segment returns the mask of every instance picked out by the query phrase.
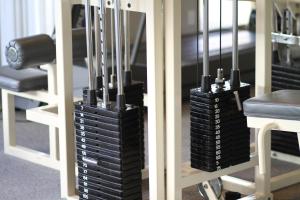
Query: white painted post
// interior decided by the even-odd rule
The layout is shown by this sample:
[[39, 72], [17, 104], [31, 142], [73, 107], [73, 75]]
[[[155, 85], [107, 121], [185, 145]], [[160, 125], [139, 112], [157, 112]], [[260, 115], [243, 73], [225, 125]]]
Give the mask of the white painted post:
[[261, 0], [256, 2], [256, 9], [257, 7], [256, 14], [257, 18], [256, 29], [256, 83], [256, 95], [260, 95], [271, 91], [271, 79], [272, 61], [271, 57], [272, 53], [272, 44], [271, 40], [272, 24], [272, 0]]
[[[59, 160], [59, 139], [58, 130], [57, 128], [53, 126], [49, 126], [49, 138], [50, 156], [52, 160], [57, 161]], [[54, 99], [54, 96], [57, 95], [57, 72], [56, 65], [54, 64], [49, 64], [44, 66], [47, 71], [48, 79], [48, 93], [51, 98], [49, 99]], [[53, 105], [50, 101], [49, 105]]]
[[[261, 95], [267, 93], [271, 91], [271, 74], [272, 66], [271, 68], [272, 62], [271, 58], [272, 52], [272, 44], [271, 40], [272, 24], [272, 0], [261, 0], [256, 2], [256, 14], [257, 18], [256, 29], [256, 85], [256, 95]], [[269, 188], [265, 184], [264, 176], [260, 175], [258, 165], [255, 169], [255, 175], [256, 189], [257, 193], [264, 194]], [[265, 140], [270, 140], [270, 133]], [[266, 155], [268, 160], [270, 155]], [[256, 134], [256, 143], [257, 141], [257, 133]], [[267, 166], [271, 168], [271, 165]], [[267, 146], [271, 144], [266, 144]], [[267, 176], [270, 174], [266, 174]], [[257, 143], [256, 146], [257, 149]]]
[[16, 146], [16, 138], [15, 119], [15, 103], [14, 96], [8, 93], [6, 90], [2, 89], [2, 106], [3, 124], [3, 128], [4, 148], [4, 152], [7, 153], [7, 152], [11, 146]]
[[164, 56], [163, 47], [163, 5], [161, 0], [150, 0], [146, 2], [146, 14], [147, 22], [146, 26], [147, 40], [147, 71], [148, 93], [148, 130], [149, 152], [149, 195], [151, 200], [165, 200], [165, 172], [164, 161], [165, 163], [164, 154], [165, 143], [164, 136], [164, 123], [165, 119], [164, 112], [164, 65], [163, 54]]
[[72, 46], [72, 36], [71, 13], [71, 9], [72, 5], [70, 0], [57, 0], [56, 3], [57, 8], [56, 13], [56, 53], [57, 63], [58, 107], [58, 116], [60, 124], [59, 126], [60, 140], [59, 138], [60, 148], [60, 168], [61, 190], [61, 197], [65, 198], [71, 196], [75, 195], [75, 157], [74, 138], [73, 115], [73, 87], [72, 83], [73, 79]]
[[182, 191], [181, 180], [182, 176], [181, 172], [182, 164], [181, 156], [182, 150], [182, 99], [181, 63], [181, 0], [165, 0], [165, 55], [166, 97], [166, 126], [167, 164], [167, 200], [182, 200]]

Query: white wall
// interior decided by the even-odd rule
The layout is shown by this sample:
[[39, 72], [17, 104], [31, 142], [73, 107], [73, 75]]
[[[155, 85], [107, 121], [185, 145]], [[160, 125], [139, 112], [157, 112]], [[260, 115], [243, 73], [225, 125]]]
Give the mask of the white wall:
[[[187, 34], [196, 33], [196, 15], [197, 11], [196, 4], [196, 0], [182, 0], [182, 33]], [[209, 14], [210, 20], [209, 18], [210, 24], [209, 24], [211, 31], [219, 28], [219, 5], [220, 0], [209, 0], [209, 8], [210, 12]], [[223, 28], [230, 28], [232, 25], [232, 0], [222, 0], [222, 20]], [[254, 3], [245, 1], [239, 1], [239, 25], [247, 25], [249, 21], [250, 13]], [[199, 0], [200, 2], [200, 27], [202, 27], [201, 19], [202, 15], [203, 1]]]
[[4, 51], [6, 45], [11, 39], [32, 35], [42, 33], [52, 34], [54, 27], [55, 18], [54, 11], [54, 0], [0, 0], [0, 49], [0, 63], [5, 64]]

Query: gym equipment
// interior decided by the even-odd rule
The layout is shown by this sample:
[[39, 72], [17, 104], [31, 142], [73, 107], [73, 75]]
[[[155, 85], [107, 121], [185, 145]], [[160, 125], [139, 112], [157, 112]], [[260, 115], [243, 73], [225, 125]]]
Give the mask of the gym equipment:
[[[300, 22], [299, 13], [297, 9], [293, 9], [295, 7], [292, 5], [288, 6], [292, 9], [286, 9], [286, 5], [282, 6], [278, 1], [274, 5], [273, 19], [274, 21], [274, 32], [272, 33], [273, 45], [273, 53], [272, 76], [272, 90], [275, 91], [286, 89], [300, 90], [300, 75], [299, 54], [300, 50], [299, 37], [300, 35], [299, 30], [299, 26]], [[298, 138], [296, 133], [279, 131], [272, 131], [272, 150], [292, 155], [300, 156], [299, 145]]]
[[240, 74], [238, 66], [238, 42], [237, 33], [238, 29], [237, 18], [237, 1], [234, 1], [233, 18], [233, 68], [231, 72], [231, 76], [230, 81], [223, 81], [222, 70], [218, 69], [218, 76], [215, 84], [211, 84], [211, 77], [209, 71], [209, 46], [208, 23], [209, 9], [208, 0], [204, 1], [204, 27], [203, 36], [204, 40], [203, 47], [203, 73], [200, 88], [191, 89], [190, 99], [191, 115], [191, 167], [201, 170], [211, 172], [223, 169], [235, 165], [246, 162], [250, 160], [250, 131], [247, 127], [246, 117], [243, 115], [242, 106], [242, 102], [250, 97], [250, 85], [245, 83], [240, 83]]
[[[56, 54], [56, 49], [55, 40], [49, 36], [44, 34], [40, 34], [42, 35], [37, 35], [28, 37], [20, 38], [10, 41], [6, 47], [5, 53], [6, 59], [10, 67], [17, 70], [32, 67], [36, 67], [41, 65], [55, 62]], [[76, 29], [73, 29], [72, 33], [73, 47], [73, 57], [74, 61], [81, 59], [86, 57], [85, 30], [84, 28], [80, 28]]]
[[[273, 179], [271, 176], [271, 141], [269, 136], [271, 130], [298, 132], [300, 125], [300, 90], [281, 90], [270, 93], [256, 97], [250, 99], [244, 102], [244, 112], [247, 117], [248, 126], [252, 128], [260, 129], [257, 135], [258, 139], [257, 145], [259, 162], [259, 168], [258, 172], [262, 181], [262, 185], [268, 186], [272, 185], [271, 180]], [[257, 199], [272, 199], [271, 187], [266, 187], [263, 192], [258, 193], [255, 195], [261, 195], [261, 198], [254, 198]], [[297, 177], [297, 173], [293, 172], [293, 178]], [[283, 175], [288, 176], [288, 173]], [[279, 177], [275, 177], [276, 180]], [[285, 181], [289, 181], [288, 179]]]
[[52, 63], [55, 58], [55, 46], [54, 42], [50, 36], [43, 34], [41, 35], [33, 36], [14, 40], [9, 42], [8, 46], [6, 48], [5, 55], [10, 66], [16, 69], [18, 69], [30, 66], [30, 67], [44, 64], [45, 63]]
[[[76, 136], [77, 158], [79, 169], [79, 193], [80, 199], [94, 199], [121, 200], [142, 199], [140, 149], [141, 137], [139, 108], [132, 105], [125, 104], [122, 70], [122, 56], [120, 32], [120, 1], [116, 0], [114, 6], [115, 24], [116, 53], [117, 69], [117, 89], [116, 102], [110, 102], [109, 97], [108, 74], [106, 59], [106, 51], [105, 34], [101, 34], [101, 38], [102, 72], [103, 77], [102, 100], [98, 100], [96, 92], [96, 74], [93, 67], [92, 54], [93, 50], [92, 46], [91, 23], [90, 1], [86, 0], [86, 5], [85, 9], [86, 17], [89, 81], [89, 86], [88, 90], [84, 90], [85, 100], [75, 104], [75, 120]], [[101, 33], [105, 33], [105, 1], [101, 1], [101, 5], [99, 11]]]
[[[141, 158], [142, 167], [144, 170], [145, 161], [145, 157], [144, 153], [145, 149], [144, 144], [144, 84], [141, 82], [133, 81], [131, 75], [130, 50], [130, 23], [129, 12], [124, 12], [123, 22], [124, 28], [124, 45], [125, 49], [124, 56], [124, 73], [122, 69], [122, 74], [124, 74], [124, 87], [125, 97], [126, 103], [134, 105], [139, 107], [140, 114], [141, 140], [141, 153], [142, 157]], [[117, 93], [117, 88], [115, 87], [116, 83], [114, 83], [115, 79], [114, 69], [114, 65], [112, 65], [112, 72], [110, 82], [110, 86], [108, 91], [109, 93], [109, 101], [116, 101]], [[102, 88], [98, 87], [96, 91], [98, 97], [101, 98], [103, 94]], [[88, 88], [84, 88], [84, 99], [86, 99], [87, 91]], [[112, 52], [114, 52], [114, 48], [112, 48]], [[114, 60], [113, 56], [111, 60]]]

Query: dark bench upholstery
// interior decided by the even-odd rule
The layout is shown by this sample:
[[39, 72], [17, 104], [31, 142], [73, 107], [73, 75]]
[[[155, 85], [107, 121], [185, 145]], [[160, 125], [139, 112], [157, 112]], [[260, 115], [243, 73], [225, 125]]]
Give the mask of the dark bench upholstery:
[[253, 117], [269, 118], [289, 120], [300, 120], [300, 90], [280, 90], [275, 92], [258, 97], [252, 98], [244, 102], [244, 112], [246, 116]]
[[16, 70], [7, 66], [3, 66], [5, 67], [0, 67], [0, 88], [6, 89], [11, 91], [20, 92], [24, 92], [34, 90], [47, 89], [47, 72], [39, 69], [33, 68], [28, 68], [20, 70]]

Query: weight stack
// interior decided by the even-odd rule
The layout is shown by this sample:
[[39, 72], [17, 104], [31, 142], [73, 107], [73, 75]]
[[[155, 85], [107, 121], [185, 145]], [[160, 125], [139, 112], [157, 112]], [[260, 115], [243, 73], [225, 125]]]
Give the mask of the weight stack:
[[80, 199], [99, 200], [138, 200], [142, 199], [142, 181], [140, 156], [140, 142], [141, 134], [139, 116], [139, 107], [127, 106], [125, 111], [117, 111], [112, 104], [110, 109], [105, 109], [98, 107], [89, 106], [83, 102], [75, 103], [75, 113], [76, 145], [77, 152], [79, 193]]
[[[144, 84], [141, 82], [137, 82], [133, 81], [131, 85], [125, 86], [124, 89], [126, 101], [127, 104], [131, 104], [136, 106], [139, 107], [141, 135], [141, 157], [142, 169], [144, 169], [145, 165], [145, 156], [144, 151], [145, 153], [144, 136]], [[117, 90], [118, 89], [114, 88], [113, 89], [109, 89], [109, 95], [110, 101], [116, 101]], [[102, 90], [98, 90], [98, 92], [97, 96], [102, 99]], [[83, 94], [84, 92], [84, 99], [86, 99], [87, 89], [88, 88], [85, 88]]]
[[[191, 104], [191, 167], [201, 170], [211, 172], [223, 169], [235, 165], [246, 162], [250, 160], [250, 130], [247, 126], [247, 122], [243, 112], [238, 109], [236, 98], [228, 82], [226, 82], [225, 87], [220, 90], [216, 84], [212, 84], [212, 91], [208, 93], [201, 92], [201, 88], [192, 89], [190, 98]], [[240, 100], [241, 103], [250, 97], [250, 85], [242, 83], [238, 91]]]
[[[274, 91], [278, 90], [289, 89], [300, 90], [300, 67], [292, 66], [283, 66], [279, 64], [273, 64], [272, 69], [272, 90]], [[292, 132], [276, 131], [272, 131], [272, 150], [297, 156], [300, 156], [299, 146], [298, 141], [297, 134]]]

